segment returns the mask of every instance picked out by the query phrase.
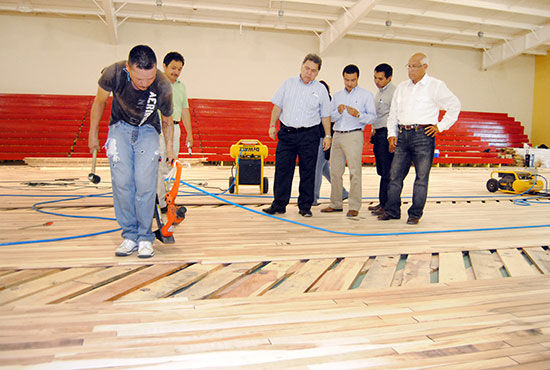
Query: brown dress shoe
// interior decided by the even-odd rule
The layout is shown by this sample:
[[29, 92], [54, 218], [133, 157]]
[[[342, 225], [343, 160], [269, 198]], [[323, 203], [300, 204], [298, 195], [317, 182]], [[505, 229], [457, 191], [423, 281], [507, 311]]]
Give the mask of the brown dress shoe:
[[391, 216], [386, 213], [382, 213], [384, 214], [378, 216], [377, 219], [383, 221], [395, 219], [399, 219], [401, 217], [395, 217]]
[[378, 208], [378, 209], [371, 212], [372, 215], [377, 216], [382, 215], [384, 213], [384, 209], [382, 208]]
[[321, 209], [321, 212], [324, 213], [339, 212], [343, 212], [343, 209], [335, 209], [329, 206], [330, 207], [327, 207], [323, 209]]
[[412, 217], [408, 217], [407, 224], [411, 225], [415, 225], [419, 223], [420, 218]]
[[349, 210], [346, 215], [348, 217], [354, 217], [358, 216], [359, 212], [356, 210]]
[[378, 205], [370, 206], [368, 208], [369, 211], [373, 211], [377, 210], [381, 208], [381, 204], [376, 204]]

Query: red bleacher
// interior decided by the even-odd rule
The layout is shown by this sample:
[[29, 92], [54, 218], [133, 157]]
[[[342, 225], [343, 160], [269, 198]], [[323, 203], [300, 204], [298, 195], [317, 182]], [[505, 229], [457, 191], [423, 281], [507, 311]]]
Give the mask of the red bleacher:
[[[26, 157], [90, 157], [87, 143], [90, 120], [90, 110], [94, 96], [39, 95], [28, 94], [0, 94], [0, 160], [21, 160]], [[274, 162], [276, 142], [270, 139], [267, 134], [272, 106], [271, 102], [201, 99], [189, 99], [192, 121], [194, 142], [193, 155], [206, 157], [209, 162], [233, 161], [229, 154], [229, 147], [240, 139], [258, 139], [269, 148], [269, 155], [265, 161]], [[505, 147], [521, 147], [529, 141], [520, 123], [503, 113], [461, 112], [459, 119], [451, 129], [438, 135], [436, 139], [436, 145], [440, 152], [439, 158], [434, 158], [434, 163], [443, 164], [478, 164], [489, 165], [512, 164], [514, 160], [498, 157], [498, 150]], [[364, 163], [374, 163], [372, 146], [369, 142], [370, 126], [365, 129]], [[101, 143], [106, 142], [110, 107], [110, 99], [106, 111], [101, 121], [99, 134]]]
[[[224, 100], [191, 99], [190, 104], [194, 134], [202, 150], [211, 162], [233, 161], [229, 154], [229, 147], [240, 139], [247, 138], [259, 140], [269, 148], [268, 162], [275, 160], [275, 155], [276, 142], [270, 139], [267, 132], [272, 106], [270, 102], [259, 102]], [[462, 164], [509, 165], [514, 163], [512, 158], [499, 158], [498, 150], [505, 147], [522, 147], [528, 140], [520, 123], [505, 114], [499, 113], [461, 112], [458, 120], [451, 129], [440, 134], [436, 139], [436, 146], [440, 151], [440, 157], [433, 160], [435, 164]], [[365, 130], [365, 142], [363, 154], [363, 163], [374, 163], [373, 145], [369, 143], [370, 125]]]

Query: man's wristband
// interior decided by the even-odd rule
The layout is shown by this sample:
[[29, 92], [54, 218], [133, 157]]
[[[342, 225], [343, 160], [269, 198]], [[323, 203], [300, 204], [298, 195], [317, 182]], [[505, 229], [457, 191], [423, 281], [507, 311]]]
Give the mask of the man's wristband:
[[332, 136], [327, 134], [326, 136], [325, 134], [325, 138], [332, 138]]

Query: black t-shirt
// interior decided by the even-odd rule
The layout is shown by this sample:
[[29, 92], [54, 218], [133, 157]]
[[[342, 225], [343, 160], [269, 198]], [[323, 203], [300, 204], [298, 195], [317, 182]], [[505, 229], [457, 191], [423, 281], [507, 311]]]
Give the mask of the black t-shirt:
[[173, 112], [172, 91], [172, 87], [168, 79], [162, 72], [157, 69], [156, 78], [152, 85], [146, 90], [139, 90], [134, 88], [126, 68], [126, 61], [120, 61], [104, 69], [98, 83], [100, 87], [107, 91], [112, 92], [113, 98], [111, 111], [110, 124], [113, 124], [121, 120], [135, 126], [140, 126], [146, 124], [151, 124], [160, 134], [161, 130], [160, 121], [158, 110], [165, 116], [171, 116]]

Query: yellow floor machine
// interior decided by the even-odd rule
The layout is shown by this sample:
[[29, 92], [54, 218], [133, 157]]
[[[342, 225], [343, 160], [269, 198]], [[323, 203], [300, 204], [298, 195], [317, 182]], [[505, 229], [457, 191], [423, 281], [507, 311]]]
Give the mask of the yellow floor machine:
[[496, 170], [491, 172], [491, 177], [486, 184], [488, 191], [493, 192], [500, 191], [513, 194], [521, 194], [527, 192], [532, 194], [540, 192], [543, 188], [543, 182], [537, 178], [537, 176], [530, 172], [526, 171]]
[[264, 172], [264, 161], [268, 154], [268, 150], [267, 146], [262, 144], [259, 140], [251, 139], [240, 139], [237, 143], [232, 145], [230, 149], [230, 156], [235, 159], [235, 165], [236, 172], [235, 176], [232, 175], [229, 179], [229, 192], [238, 194], [240, 185], [260, 185], [260, 192], [264, 194], [268, 192], [268, 178], [263, 176]]

